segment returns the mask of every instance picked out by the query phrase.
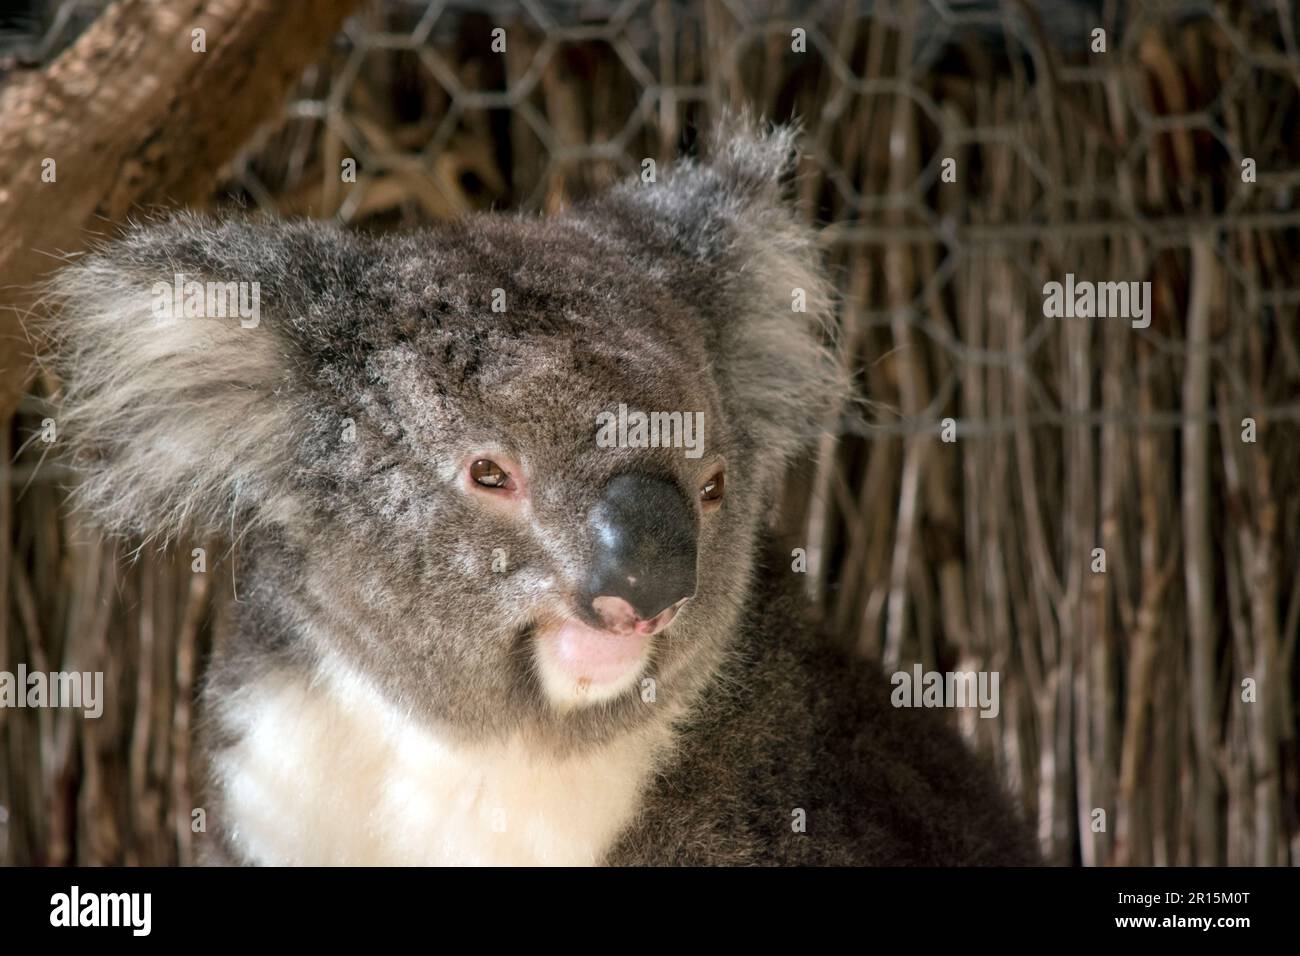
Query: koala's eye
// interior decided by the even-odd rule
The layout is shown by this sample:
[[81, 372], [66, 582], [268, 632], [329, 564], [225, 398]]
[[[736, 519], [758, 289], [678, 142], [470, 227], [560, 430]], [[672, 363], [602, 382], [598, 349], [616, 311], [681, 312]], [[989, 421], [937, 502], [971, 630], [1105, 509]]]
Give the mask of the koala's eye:
[[724, 474], [720, 471], [707, 479], [701, 486], [699, 494], [700, 499], [706, 508], [711, 506], [716, 507], [723, 497], [725, 488], [725, 481]]
[[469, 470], [470, 477], [477, 484], [486, 488], [501, 489], [509, 489], [511, 479], [509, 474], [494, 461], [487, 459], [477, 459], [471, 463]]

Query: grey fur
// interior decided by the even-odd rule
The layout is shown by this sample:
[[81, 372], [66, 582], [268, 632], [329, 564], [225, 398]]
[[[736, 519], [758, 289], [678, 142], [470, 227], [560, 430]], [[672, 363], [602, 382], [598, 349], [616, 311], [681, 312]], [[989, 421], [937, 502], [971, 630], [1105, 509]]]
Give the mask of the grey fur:
[[[241, 688], [271, 671], [310, 674], [325, 651], [342, 655], [412, 719], [467, 743], [521, 734], [538, 751], [580, 753], [654, 721], [676, 726], [676, 744], [608, 861], [635, 863], [865, 862], [945, 864], [1031, 862], [1035, 854], [995, 783], [938, 717], [891, 709], [887, 685], [868, 664], [837, 657], [804, 621], [788, 560], [764, 552], [763, 524], [788, 460], [830, 421], [847, 389], [824, 337], [833, 299], [810, 233], [779, 200], [780, 181], [794, 158], [793, 133], [782, 128], [762, 136], [743, 120], [720, 137], [710, 163], [681, 162], [656, 184], [629, 183], [553, 219], [489, 214], [402, 236], [365, 236], [320, 223], [213, 219], [187, 213], [135, 228], [63, 272], [51, 290], [56, 334], [51, 360], [68, 388], [62, 431], [84, 476], [77, 499], [110, 530], [156, 539], [234, 531], [241, 589], [232, 636], [214, 655], [205, 692], [202, 746], [209, 760], [232, 744]], [[522, 645], [539, 595], [576, 588], [590, 544], [582, 517], [609, 476], [632, 467], [657, 471], [690, 490], [715, 454], [727, 459], [727, 496], [720, 511], [701, 520], [699, 592], [658, 644], [648, 672], [658, 684], [653, 707], [632, 692], [606, 704], [560, 712], [546, 703]], [[256, 330], [210, 318], [158, 326], [148, 311], [149, 288], [175, 275], [261, 283], [263, 320]], [[697, 463], [670, 449], [597, 449], [595, 414], [617, 406], [706, 412], [708, 453]], [[527, 459], [536, 524], [483, 510], [454, 487], [463, 454], [497, 446]], [[215, 786], [207, 794], [210, 860], [238, 859]], [[791, 809], [807, 810], [808, 833], [791, 832]], [[496, 547], [510, 556], [505, 574], [489, 570]], [[793, 288], [806, 290], [808, 313], [791, 311]], [[491, 312], [492, 289], [504, 289], [507, 312]], [[341, 440], [350, 418], [357, 440]]]

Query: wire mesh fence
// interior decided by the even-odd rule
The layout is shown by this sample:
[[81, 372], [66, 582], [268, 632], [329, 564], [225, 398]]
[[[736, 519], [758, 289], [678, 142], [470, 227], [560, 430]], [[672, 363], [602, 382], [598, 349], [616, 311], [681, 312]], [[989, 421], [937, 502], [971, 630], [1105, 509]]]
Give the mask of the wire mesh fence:
[[[1002, 674], [1001, 716], [957, 715], [971, 741], [992, 757], [1033, 818], [1050, 858], [1093, 865], [1300, 862], [1300, 773], [1296, 745], [1296, 634], [1300, 631], [1299, 436], [1300, 57], [1293, 4], [1024, 2], [704, 3], [453, 3], [388, 0], [357, 14], [304, 78], [279, 123], [261, 131], [230, 168], [213, 207], [335, 218], [361, 229], [397, 229], [485, 208], [554, 211], [613, 182], [694, 151], [711, 118], [727, 106], [803, 123], [805, 153], [790, 191], [819, 232], [840, 293], [837, 344], [857, 383], [858, 402], [824, 438], [819, 462], [797, 463], [776, 513], [784, 539], [810, 556], [810, 589], [836, 634], [889, 669], [989, 670]], [[93, 661], [122, 692], [120, 710], [95, 723], [57, 715], [1, 714], [0, 857], [12, 862], [187, 862], [191, 819], [187, 734], [203, 651], [230, 587], [228, 549], [208, 576], [190, 574], [188, 554], [138, 556], [133, 564], [73, 525], [31, 450], [13, 457], [1, 521], [10, 597], [0, 659]], [[1066, 281], [1150, 284], [1145, 317], [1067, 318], [1046, 315], [1046, 285]], [[55, 4], [31, 56], [52, 57], [97, 5]], [[23, 441], [44, 416], [44, 398], [30, 398], [13, 434]]]

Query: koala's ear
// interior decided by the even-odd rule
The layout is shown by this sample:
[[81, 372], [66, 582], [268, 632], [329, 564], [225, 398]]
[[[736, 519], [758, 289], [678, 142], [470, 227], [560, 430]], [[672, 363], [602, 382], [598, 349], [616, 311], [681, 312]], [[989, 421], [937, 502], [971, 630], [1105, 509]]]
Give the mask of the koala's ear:
[[747, 114], [726, 115], [714, 130], [706, 160], [679, 162], [656, 184], [631, 183], [620, 188], [621, 201], [639, 207], [663, 245], [692, 263], [678, 279], [678, 288], [692, 289], [693, 301], [705, 312], [706, 334], [711, 335], [725, 391], [730, 393], [738, 420], [746, 425], [754, 440], [776, 454], [793, 454], [811, 443], [824, 431], [849, 393], [847, 376], [831, 349], [835, 296], [824, 270], [814, 231], [782, 197], [782, 185], [797, 163], [797, 131], [789, 125], [766, 129]]
[[286, 476], [291, 418], [284, 402], [291, 346], [262, 312], [274, 295], [265, 280], [274, 278], [273, 232], [186, 215], [131, 231], [89, 253], [58, 273], [46, 288], [51, 333], [45, 360], [63, 384], [56, 441], [81, 478], [73, 497], [107, 530], [167, 541], [183, 531], [210, 534], [256, 518], [276, 497]]

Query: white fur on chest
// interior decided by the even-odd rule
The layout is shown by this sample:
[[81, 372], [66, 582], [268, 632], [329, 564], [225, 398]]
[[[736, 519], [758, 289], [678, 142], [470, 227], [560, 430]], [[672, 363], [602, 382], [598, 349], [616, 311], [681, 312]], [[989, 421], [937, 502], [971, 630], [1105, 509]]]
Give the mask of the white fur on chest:
[[225, 720], [240, 740], [218, 757], [216, 766], [225, 801], [225, 821], [237, 845], [254, 862], [275, 865], [588, 865], [598, 863], [635, 811], [663, 734], [629, 735], [598, 751], [563, 760], [528, 752], [519, 741], [473, 748], [453, 746], [394, 709], [353, 672], [335, 665], [324, 679], [309, 686], [304, 680], [279, 675], [242, 690], [238, 704], [227, 708]]

